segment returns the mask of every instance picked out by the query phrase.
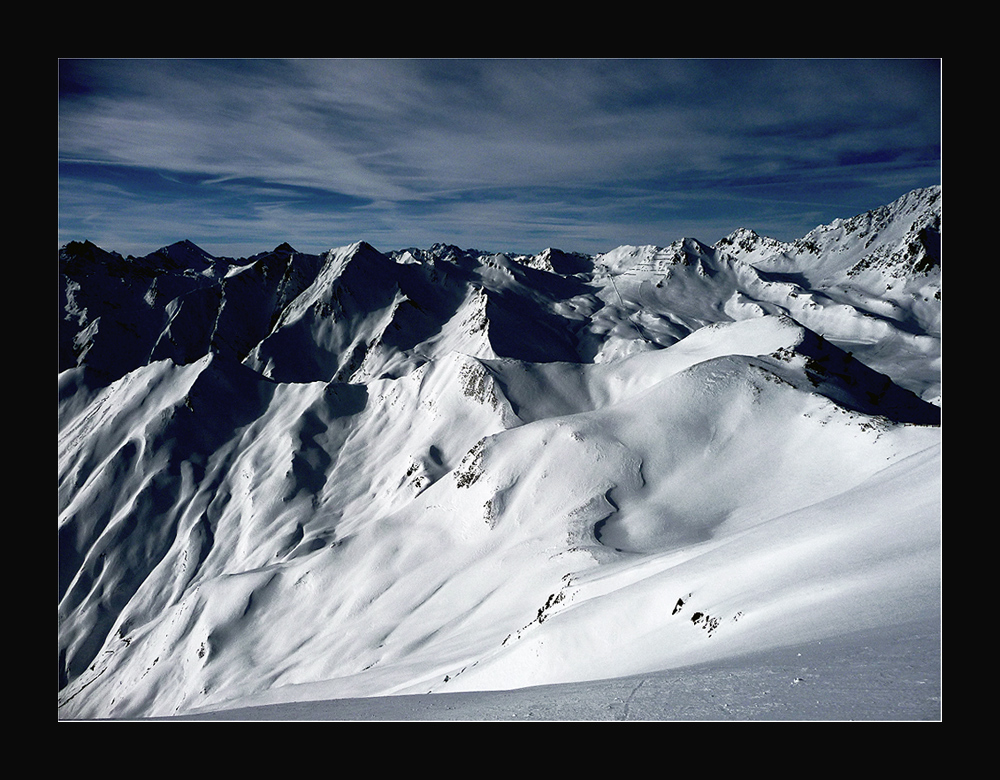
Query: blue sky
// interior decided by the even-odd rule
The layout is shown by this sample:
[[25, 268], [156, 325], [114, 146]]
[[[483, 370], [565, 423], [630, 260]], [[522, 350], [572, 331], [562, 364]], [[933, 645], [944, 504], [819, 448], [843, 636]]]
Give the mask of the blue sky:
[[363, 239], [383, 251], [443, 242], [484, 250], [535, 253], [547, 247], [597, 253], [625, 244], [666, 244], [685, 236], [712, 243], [741, 225], [782, 240], [793, 240], [818, 225], [888, 203], [911, 189], [941, 183], [941, 62], [937, 60], [480, 59], [160, 60], [59, 60], [59, 244], [84, 239], [123, 254], [141, 255], [186, 238], [214, 254], [243, 258], [286, 241], [300, 251], [317, 253]]

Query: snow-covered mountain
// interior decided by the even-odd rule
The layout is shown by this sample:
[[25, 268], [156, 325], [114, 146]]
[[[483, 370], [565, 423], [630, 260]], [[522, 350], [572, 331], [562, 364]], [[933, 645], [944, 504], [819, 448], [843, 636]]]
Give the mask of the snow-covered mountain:
[[309, 256], [285, 244], [249, 258], [218, 258], [185, 241], [137, 259], [78, 242], [60, 251], [59, 480], [59, 717], [128, 719], [329, 698], [498, 689], [614, 678], [736, 656], [795, 642], [936, 621], [940, 610], [941, 484], [941, 189], [917, 190], [880, 209], [822, 226], [787, 245], [741, 228], [711, 247], [689, 237], [666, 246], [624, 246], [597, 257], [549, 249], [533, 257], [440, 246], [381, 252], [364, 242]]

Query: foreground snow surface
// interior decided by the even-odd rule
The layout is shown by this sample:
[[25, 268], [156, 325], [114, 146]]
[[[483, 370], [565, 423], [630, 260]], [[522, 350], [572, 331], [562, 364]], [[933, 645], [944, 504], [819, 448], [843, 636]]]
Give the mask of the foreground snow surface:
[[931, 622], [802, 643], [742, 657], [642, 675], [576, 683], [539, 686], [515, 690], [331, 700], [305, 700], [216, 711], [167, 719], [193, 721], [351, 721], [355, 722], [446, 721], [485, 722], [561, 721], [938, 721], [942, 716], [939, 624]]
[[[646, 674], [782, 646], [936, 618], [940, 577], [940, 430], [937, 426], [891, 423], [833, 403], [801, 376], [801, 362], [772, 354], [809, 336], [789, 320], [762, 318], [708, 329], [668, 349], [636, 356], [599, 381], [592, 377], [579, 411], [506, 427], [497, 396], [474, 393], [468, 408], [454, 400], [447, 419], [493, 420], [496, 427], [459, 458], [448, 422], [420, 423], [420, 389], [435, 388], [437, 370], [454, 380], [469, 363], [463, 358], [389, 384], [381, 409], [352, 428], [368, 454], [342, 464], [337, 487], [354, 516], [327, 515], [300, 495], [318, 464], [295, 468], [310, 452], [299, 444], [288, 461], [281, 444], [306, 425], [339, 436], [332, 420], [308, 422], [320, 398], [329, 408], [330, 390], [321, 383], [275, 387], [277, 417], [259, 416], [252, 446], [220, 459], [199, 483], [180, 472], [189, 510], [175, 551], [136, 592], [110, 645], [75, 689], [91, 696], [76, 717], [161, 715], [316, 697], [328, 698], [508, 689]], [[181, 367], [155, 366], [141, 393], [148, 427], [164, 418], [151, 399], [197, 406], [210, 400], [196, 391], [214, 360]], [[371, 483], [398, 475], [415, 452], [454, 452], [452, 466], [404, 499]], [[143, 494], [130, 479], [150, 484], [155, 468], [117, 470], [125, 494]], [[203, 555], [210, 504], [222, 499], [210, 554]], [[322, 544], [309, 544], [312, 523], [330, 523]], [[203, 556], [196, 583], [185, 569]], [[408, 411], [397, 417], [384, 413], [396, 401]], [[350, 452], [350, 437], [328, 451]], [[243, 571], [226, 573], [234, 560], [243, 560]], [[101, 427], [113, 439], [114, 422], [107, 418]], [[449, 403], [445, 391], [430, 395], [439, 404]], [[69, 697], [66, 712], [88, 699]], [[403, 405], [407, 382], [416, 396]], [[339, 473], [327, 462], [323, 480]], [[131, 405], [126, 391], [115, 412]], [[272, 528], [258, 525], [272, 511]], [[428, 470], [443, 456], [421, 461]], [[595, 393], [606, 400], [589, 409]]]

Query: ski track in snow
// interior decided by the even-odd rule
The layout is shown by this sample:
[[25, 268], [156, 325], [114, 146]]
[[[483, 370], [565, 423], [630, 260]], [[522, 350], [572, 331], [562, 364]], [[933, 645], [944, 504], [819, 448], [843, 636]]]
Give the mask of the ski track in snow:
[[942, 716], [940, 665], [936, 659], [941, 639], [939, 625], [931, 622], [787, 646], [732, 659], [632, 677], [502, 691], [412, 695], [359, 699], [301, 701], [183, 716], [183, 720], [228, 721], [506, 721], [832, 721], [938, 721]]

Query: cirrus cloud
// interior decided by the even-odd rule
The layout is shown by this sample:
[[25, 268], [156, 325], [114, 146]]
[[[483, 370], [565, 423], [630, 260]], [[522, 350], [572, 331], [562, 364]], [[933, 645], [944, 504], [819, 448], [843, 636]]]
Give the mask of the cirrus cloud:
[[362, 239], [387, 249], [441, 241], [496, 250], [539, 251], [549, 244], [580, 251], [604, 251], [622, 243], [667, 243], [685, 234], [712, 241], [741, 224], [789, 240], [821, 222], [873, 208], [914, 187], [940, 183], [940, 62], [936, 60], [823, 60], [389, 59], [269, 60], [62, 60], [59, 66], [60, 241], [88, 238], [118, 251], [144, 253], [183, 237], [221, 254], [251, 254], [286, 240], [305, 252]]

